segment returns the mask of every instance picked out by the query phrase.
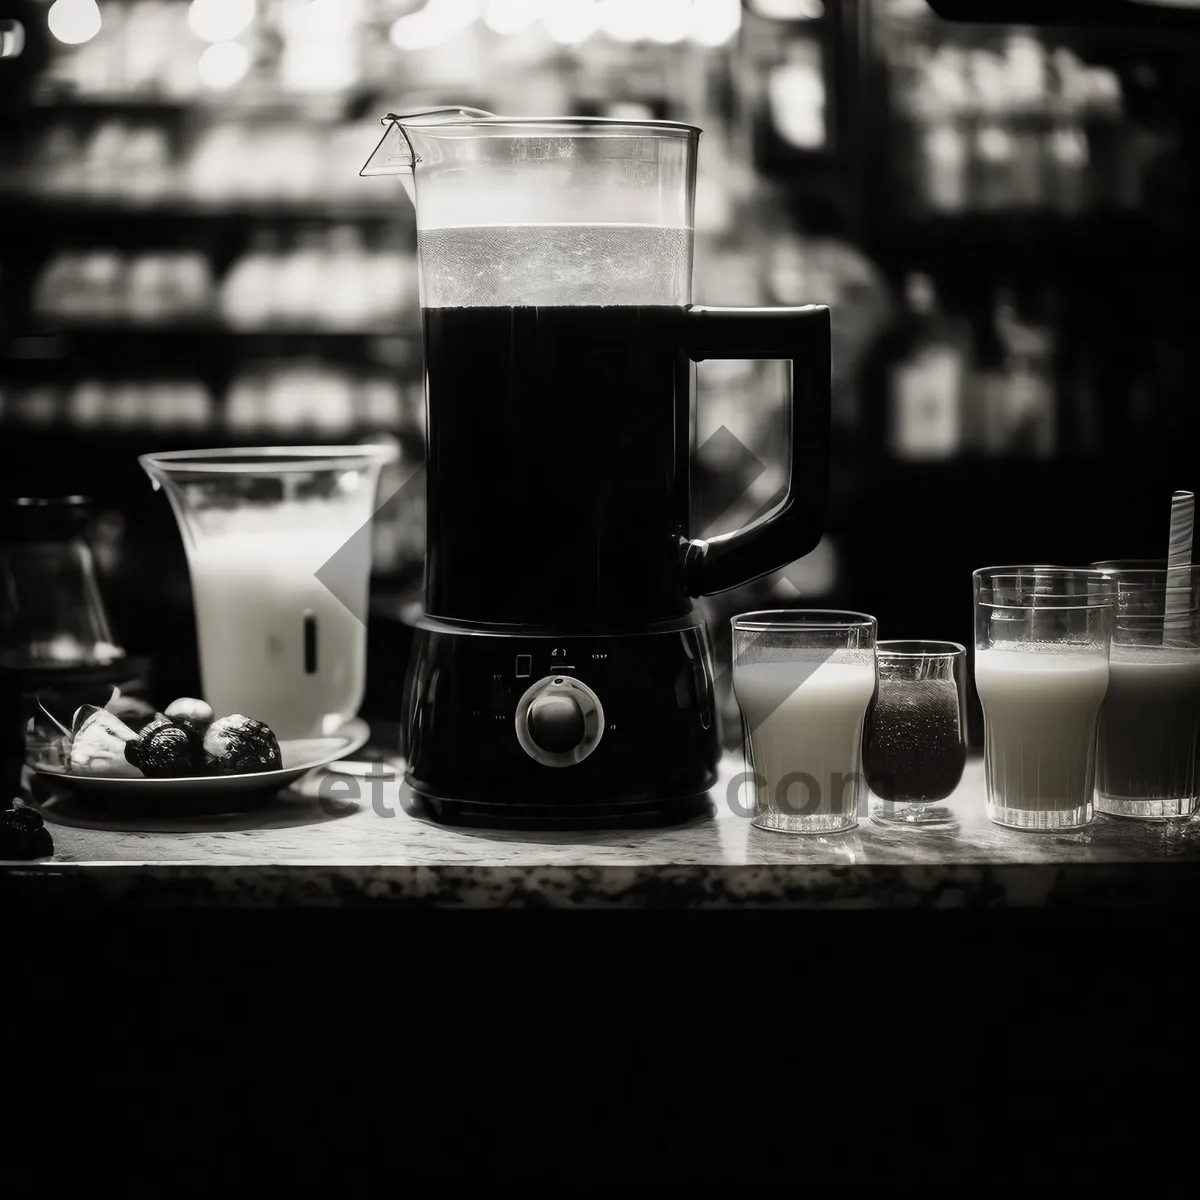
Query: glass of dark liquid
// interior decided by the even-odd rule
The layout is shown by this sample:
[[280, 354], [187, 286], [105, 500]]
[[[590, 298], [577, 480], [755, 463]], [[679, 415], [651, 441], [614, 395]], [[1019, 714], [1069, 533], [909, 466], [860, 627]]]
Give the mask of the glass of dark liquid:
[[950, 797], [960, 783], [966, 760], [966, 649], [960, 644], [943, 641], [891, 640], [877, 643], [878, 691], [868, 716], [864, 737], [863, 760], [867, 781], [877, 801], [871, 814], [875, 822], [931, 830], [952, 828], [956, 824], [949, 810], [939, 803]]

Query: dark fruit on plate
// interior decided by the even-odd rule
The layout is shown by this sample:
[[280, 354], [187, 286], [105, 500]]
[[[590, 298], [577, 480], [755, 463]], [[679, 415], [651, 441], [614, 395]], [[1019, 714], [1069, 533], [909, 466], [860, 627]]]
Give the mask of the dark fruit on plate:
[[160, 712], [155, 712], [142, 726], [139, 732], [143, 738], [151, 734], [156, 730], [160, 728], [176, 726], [176, 722], [171, 718]]
[[7, 815], [12, 821], [16, 825], [31, 831], [42, 828], [45, 822], [39, 811], [19, 798], [14, 798], [12, 805], [12, 809]]
[[188, 697], [180, 697], [173, 701], [165, 710], [165, 715], [180, 725], [191, 729], [202, 739], [214, 718], [213, 709], [204, 700]]
[[51, 856], [54, 852], [53, 842], [49, 830], [45, 828], [38, 815], [39, 824], [33, 827], [21, 809], [0, 812], [0, 859], [17, 860], [28, 860]]
[[162, 722], [155, 720], [144, 729], [138, 741], [129, 745], [127, 755], [130, 762], [140, 770], [145, 777], [158, 779], [192, 777], [199, 773], [202, 760], [201, 742], [192, 731], [163, 718]]
[[270, 728], [263, 723], [239, 714], [234, 714], [213, 721], [204, 738], [203, 745], [205, 769], [211, 775], [233, 775], [277, 770], [283, 767], [278, 741]]
[[140, 732], [143, 728], [155, 715], [155, 710], [150, 704], [138, 698], [120, 695], [112, 700], [104, 707], [135, 732]]

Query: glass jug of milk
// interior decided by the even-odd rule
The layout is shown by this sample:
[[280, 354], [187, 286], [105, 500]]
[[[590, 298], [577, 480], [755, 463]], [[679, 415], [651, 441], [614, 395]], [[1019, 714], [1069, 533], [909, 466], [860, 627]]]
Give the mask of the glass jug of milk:
[[156, 487], [166, 491], [183, 536], [192, 582], [203, 696], [218, 716], [238, 713], [267, 724], [280, 740], [330, 736], [358, 712], [365, 692], [367, 596], [371, 564], [371, 530], [380, 470], [398, 454], [393, 445], [183, 451], [142, 456], [139, 461]]

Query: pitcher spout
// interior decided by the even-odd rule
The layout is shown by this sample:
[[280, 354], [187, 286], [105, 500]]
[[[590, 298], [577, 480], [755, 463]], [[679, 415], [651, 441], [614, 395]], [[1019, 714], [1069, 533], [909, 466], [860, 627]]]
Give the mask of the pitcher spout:
[[492, 119], [494, 115], [483, 110], [462, 107], [448, 106], [397, 114], [391, 112], [380, 120], [386, 132], [360, 172], [360, 176], [399, 175], [411, 202], [416, 203], [413, 182], [413, 168], [421, 159], [419, 144], [419, 130], [423, 126]]

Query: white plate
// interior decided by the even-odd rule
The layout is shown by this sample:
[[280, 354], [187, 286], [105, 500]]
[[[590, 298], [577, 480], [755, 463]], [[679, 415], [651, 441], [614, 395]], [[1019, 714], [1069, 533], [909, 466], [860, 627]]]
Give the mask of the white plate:
[[329, 765], [361, 748], [369, 741], [370, 733], [367, 723], [360, 719], [351, 719], [332, 737], [284, 741], [279, 742], [283, 767], [276, 770], [243, 774], [169, 778], [116, 778], [70, 774], [61, 769], [31, 765], [35, 772], [74, 792], [115, 794], [128, 797], [215, 797], [278, 791], [312, 770]]

